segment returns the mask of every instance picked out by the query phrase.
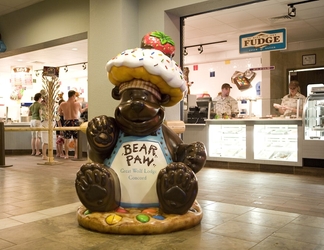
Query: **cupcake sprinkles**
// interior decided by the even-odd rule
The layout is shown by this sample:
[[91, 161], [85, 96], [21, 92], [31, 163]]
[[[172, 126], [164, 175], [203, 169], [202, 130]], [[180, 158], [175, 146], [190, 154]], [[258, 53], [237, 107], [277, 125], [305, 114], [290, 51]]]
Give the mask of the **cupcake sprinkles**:
[[171, 101], [164, 106], [172, 106], [178, 102], [183, 98], [183, 93], [186, 91], [187, 87], [183, 77], [183, 73], [178, 64], [160, 51], [155, 49], [150, 49], [136, 48], [134, 49], [127, 49], [110, 60], [106, 65], [106, 69], [109, 74], [109, 79], [114, 85], [119, 86], [121, 83], [130, 81], [134, 79], [139, 79], [153, 83], [159, 88], [161, 93], [170, 95]]

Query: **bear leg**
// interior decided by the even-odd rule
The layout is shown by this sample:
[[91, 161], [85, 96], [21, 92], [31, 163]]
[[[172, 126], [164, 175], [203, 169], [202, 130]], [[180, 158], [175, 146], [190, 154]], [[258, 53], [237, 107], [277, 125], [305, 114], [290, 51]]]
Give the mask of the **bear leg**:
[[119, 207], [121, 195], [119, 178], [113, 169], [107, 167], [102, 164], [94, 163], [88, 163], [81, 166], [80, 170], [78, 171], [75, 183], [76, 191], [79, 198], [83, 205], [92, 212], [96, 211], [101, 212], [110, 211], [115, 209]]
[[184, 163], [180, 162], [174, 162], [169, 164], [166, 168], [160, 170], [157, 181], [157, 194], [159, 199], [160, 205], [161, 210], [165, 213], [172, 214], [185, 214], [190, 209], [196, 198], [198, 191], [198, 182], [195, 173], [188, 167]]

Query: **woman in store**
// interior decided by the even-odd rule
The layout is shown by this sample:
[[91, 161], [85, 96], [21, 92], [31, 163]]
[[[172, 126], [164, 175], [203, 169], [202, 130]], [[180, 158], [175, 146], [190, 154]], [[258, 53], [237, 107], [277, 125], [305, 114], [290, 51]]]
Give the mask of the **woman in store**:
[[[297, 108], [299, 108], [299, 115], [301, 115], [303, 110], [303, 106], [305, 102], [306, 98], [305, 96], [300, 93], [299, 81], [293, 80], [289, 83], [289, 94], [283, 97], [282, 100], [281, 105], [277, 107], [281, 115], [287, 116], [296, 115], [297, 113]], [[298, 104], [298, 100], [299, 102], [299, 107]]]
[[[30, 127], [34, 128], [35, 127], [41, 127], [41, 121], [40, 114], [41, 104], [42, 98], [41, 93], [36, 93], [34, 97], [34, 102], [29, 108], [29, 114], [31, 117]], [[40, 139], [41, 135], [40, 131], [32, 131], [31, 134], [32, 134], [31, 143], [32, 152], [31, 155], [34, 156], [39, 156], [41, 155], [40, 148]]]

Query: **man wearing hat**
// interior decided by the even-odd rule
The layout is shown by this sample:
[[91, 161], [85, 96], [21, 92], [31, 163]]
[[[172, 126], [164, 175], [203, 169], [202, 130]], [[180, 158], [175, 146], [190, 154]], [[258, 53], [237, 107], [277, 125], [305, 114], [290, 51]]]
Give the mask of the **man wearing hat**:
[[216, 114], [218, 117], [222, 117], [227, 116], [234, 117], [239, 113], [237, 101], [232, 97], [228, 94], [230, 94], [230, 89], [232, 88], [229, 83], [224, 83], [223, 85], [222, 83], [221, 91], [218, 95], [214, 100], [216, 102], [215, 106], [216, 104], [215, 110], [216, 108]]
[[306, 97], [300, 93], [299, 81], [292, 80], [289, 84], [289, 94], [285, 96], [282, 98], [282, 102], [280, 108], [278, 109], [280, 113], [281, 114], [285, 116], [296, 115], [297, 113], [297, 103], [299, 99], [299, 115], [302, 115], [303, 105], [305, 102]]

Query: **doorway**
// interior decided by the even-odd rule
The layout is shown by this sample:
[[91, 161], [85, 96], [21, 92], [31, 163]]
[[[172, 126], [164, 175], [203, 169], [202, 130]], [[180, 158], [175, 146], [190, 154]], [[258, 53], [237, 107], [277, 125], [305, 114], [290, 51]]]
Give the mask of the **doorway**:
[[304, 70], [306, 69], [298, 70], [294, 70], [289, 72], [290, 80], [296, 80], [298, 81], [300, 86], [301, 92], [304, 96], [306, 96], [310, 93], [307, 93], [307, 86], [310, 84], [323, 84], [324, 82], [324, 68], [312, 68], [314, 69], [310, 69]]

